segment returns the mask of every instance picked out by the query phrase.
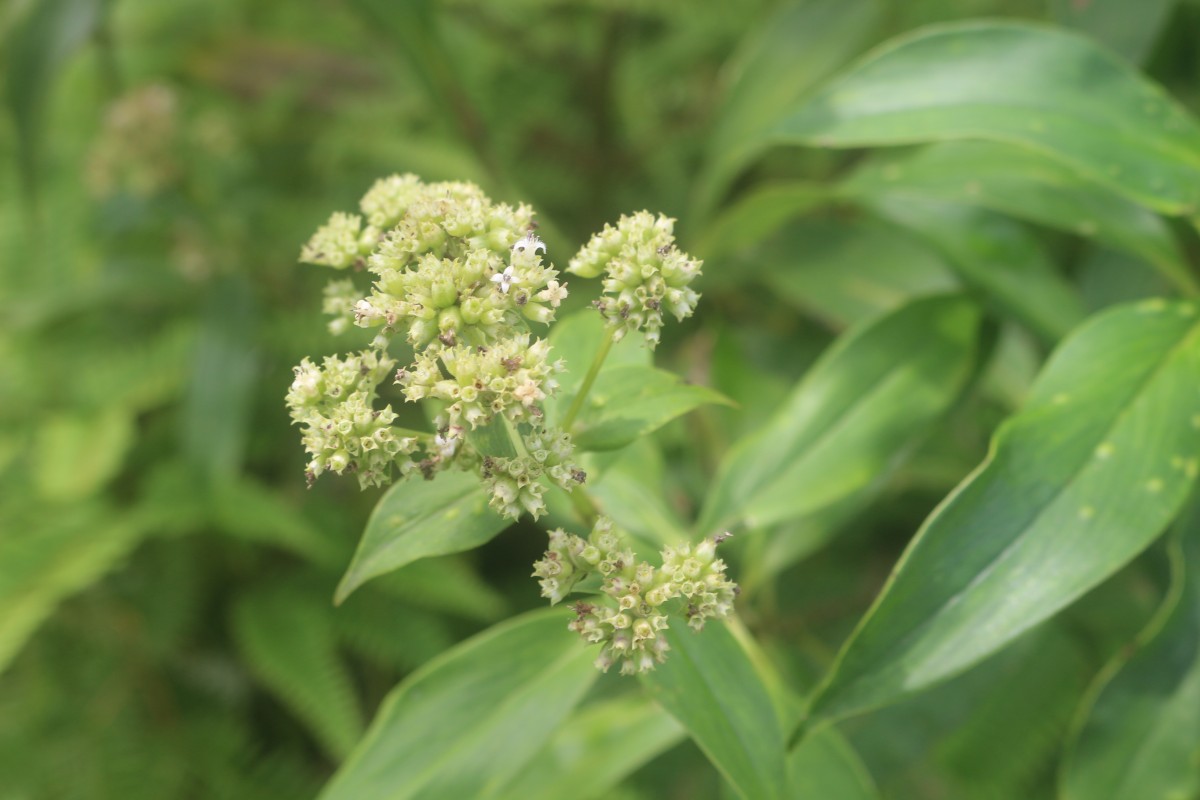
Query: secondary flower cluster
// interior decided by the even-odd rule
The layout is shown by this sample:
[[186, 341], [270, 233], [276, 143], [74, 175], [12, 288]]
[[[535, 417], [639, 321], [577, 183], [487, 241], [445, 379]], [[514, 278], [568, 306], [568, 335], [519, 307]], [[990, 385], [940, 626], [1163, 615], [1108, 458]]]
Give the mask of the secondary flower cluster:
[[574, 606], [577, 616], [568, 626], [588, 642], [602, 645], [596, 664], [603, 672], [619, 661], [622, 675], [646, 671], [663, 662], [669, 646], [660, 632], [667, 626], [670, 613], [681, 613], [693, 629], [700, 630], [708, 619], [724, 617], [731, 613], [737, 586], [725, 576], [725, 563], [715, 557], [716, 547], [725, 536], [708, 538], [694, 547], [688, 544], [662, 550], [662, 565], [657, 568], [645, 561], [639, 561], [614, 530], [610, 519], [599, 518], [587, 540], [558, 528], [549, 534], [549, 548], [542, 559], [534, 564], [534, 576], [539, 578], [543, 596], [555, 604], [565, 598], [582, 580], [596, 573], [601, 577], [600, 591], [595, 602], [579, 602]]
[[310, 483], [327, 471], [342, 474], [353, 467], [362, 488], [387, 482], [393, 462], [399, 461], [401, 474], [411, 470], [413, 463], [406, 456], [415, 450], [417, 439], [396, 437], [392, 424], [396, 416], [389, 405], [380, 411], [373, 408], [377, 387], [390, 372], [396, 362], [369, 349], [357, 355], [345, 358], [327, 357], [319, 368], [306, 357], [295, 370], [295, 378], [286, 398], [293, 419], [304, 426], [303, 444], [312, 457], [307, 466], [306, 474]]
[[609, 225], [593, 237], [570, 263], [567, 271], [585, 278], [593, 278], [604, 274], [604, 297], [595, 304], [615, 330], [617, 340], [633, 330], [644, 330], [647, 342], [652, 349], [659, 341], [664, 308], [681, 321], [692, 314], [700, 296], [689, 285], [700, 273], [701, 264], [676, 247], [673, 234], [674, 219], [644, 211], [620, 218], [615, 228]]

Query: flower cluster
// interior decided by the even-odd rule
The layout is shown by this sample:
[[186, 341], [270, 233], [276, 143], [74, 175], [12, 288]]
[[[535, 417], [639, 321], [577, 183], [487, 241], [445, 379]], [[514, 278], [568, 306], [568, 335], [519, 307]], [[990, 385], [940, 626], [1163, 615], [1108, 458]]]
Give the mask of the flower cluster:
[[725, 576], [725, 563], [715, 557], [716, 546], [726, 537], [712, 537], [695, 546], [687, 545], [662, 550], [662, 566], [657, 568], [645, 561], [639, 561], [613, 529], [612, 521], [600, 517], [587, 540], [559, 529], [549, 533], [549, 549], [534, 566], [534, 576], [539, 578], [542, 594], [555, 604], [564, 599], [582, 580], [595, 573], [602, 578], [597, 601], [576, 603], [576, 618], [568, 626], [588, 642], [602, 645], [596, 664], [603, 672], [619, 661], [622, 675], [646, 671], [663, 662], [670, 647], [660, 632], [667, 626], [670, 613], [681, 613], [695, 630], [701, 630], [708, 619], [724, 617], [731, 613], [737, 586]]
[[[370, 350], [350, 360], [326, 359], [322, 367], [303, 361], [287, 400], [312, 458], [308, 469], [311, 480], [327, 471], [356, 473], [364, 486], [387, 482], [395, 466], [401, 478], [416, 471], [428, 478], [449, 467], [478, 471], [482, 483], [492, 492], [491, 506], [512, 519], [527, 511], [537, 517], [546, 509], [542, 496], [549, 482], [570, 490], [583, 481], [585, 475], [571, 459], [573, 446], [567, 433], [546, 430], [541, 403], [556, 390], [562, 363], [551, 358], [549, 343], [531, 334], [530, 323], [549, 324], [567, 293], [554, 268], [542, 263], [546, 247], [536, 235], [531, 208], [492, 203], [476, 185], [465, 183], [424, 183], [411, 175], [397, 175], [377, 181], [360, 201], [360, 214], [334, 213], [303, 247], [300, 260], [341, 270], [368, 271], [375, 279], [366, 292], [348, 278], [330, 282], [322, 305], [335, 335], [357, 327], [377, 330]], [[409, 402], [428, 400], [436, 404], [435, 433], [402, 436], [393, 432], [394, 411], [372, 409], [377, 387], [396, 363], [385, 355], [393, 334], [402, 333], [413, 348], [413, 362], [395, 371], [395, 381]], [[501, 419], [512, 457], [486, 457], [471, 443], [470, 432]]]
[[389, 405], [379, 411], [373, 408], [377, 385], [389, 374], [395, 362], [369, 350], [348, 358], [327, 357], [319, 368], [306, 358], [295, 369], [295, 378], [286, 397], [292, 418], [304, 427], [303, 444], [311, 457], [306, 472], [310, 483], [326, 471], [342, 474], [349, 470], [356, 474], [362, 488], [385, 483], [390, 477], [392, 464], [398, 461], [402, 473], [412, 469], [413, 463], [406, 456], [414, 451], [417, 443], [414, 437], [396, 437], [392, 424], [396, 416]]
[[700, 273], [701, 263], [676, 247], [673, 233], [674, 219], [644, 211], [622, 217], [615, 227], [608, 225], [591, 239], [571, 261], [567, 271], [585, 278], [603, 276], [604, 296], [595, 303], [613, 329], [617, 341], [630, 331], [643, 330], [649, 347], [654, 348], [660, 339], [664, 309], [681, 321], [692, 314], [700, 296], [689, 285]]
[[524, 438], [527, 455], [510, 457], [485, 456], [482, 460], [482, 472], [485, 485], [491, 493], [490, 506], [505, 517], [517, 518], [523, 511], [530, 513], [536, 520], [545, 510], [543, 477], [568, 492], [585, 482], [586, 474], [571, 458], [574, 447], [569, 434], [555, 430], [536, 429]]

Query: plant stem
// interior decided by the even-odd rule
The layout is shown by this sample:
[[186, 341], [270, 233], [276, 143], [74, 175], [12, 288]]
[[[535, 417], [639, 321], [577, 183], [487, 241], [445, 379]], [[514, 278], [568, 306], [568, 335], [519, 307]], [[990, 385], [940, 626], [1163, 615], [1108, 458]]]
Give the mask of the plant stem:
[[604, 338], [594, 357], [591, 365], [562, 422], [562, 428], [569, 432], [579, 413], [614, 343], [616, 329], [612, 327], [606, 327]]
[[578, 487], [573, 490], [567, 492], [576, 511], [580, 516], [584, 523], [589, 526], [594, 526], [600, 515], [599, 510], [592, 499], [582, 487]]

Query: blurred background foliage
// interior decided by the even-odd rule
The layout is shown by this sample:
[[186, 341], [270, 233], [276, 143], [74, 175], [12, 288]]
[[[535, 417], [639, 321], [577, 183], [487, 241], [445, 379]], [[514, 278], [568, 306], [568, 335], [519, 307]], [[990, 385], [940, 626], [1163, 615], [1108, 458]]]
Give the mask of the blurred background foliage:
[[[699, 317], [670, 331], [659, 360], [739, 401], [740, 408], [697, 411], [637, 451], [628, 472], [661, 487], [667, 519], [691, 519], [718, 457], [736, 437], [762, 423], [819, 352], [845, 327], [953, 280], [939, 252], [852, 207], [825, 208], [750, 247], [725, 247], [709, 228], [715, 211], [764, 180], [802, 179], [820, 187], [844, 175], [861, 154], [794, 149], [740, 155], [744, 134], [874, 44], [921, 24], [982, 16], [1019, 17], [1078, 27], [1138, 64], [1194, 108], [1200, 59], [1193, 40], [1200, 14], [1196, 3], [1051, 0], [893, 0], [877, 3], [680, 0], [319, 0], [10, 0], [0, 11], [6, 113], [0, 131], [0, 642], [0, 798], [291, 798], [315, 795], [395, 682], [447, 646], [518, 610], [541, 605], [528, 567], [545, 542], [533, 526], [519, 526], [473, 554], [424, 561], [366, 586], [339, 608], [330, 599], [378, 494], [330, 479], [306, 492], [301, 448], [282, 405], [291, 367], [303, 357], [347, 350], [317, 320], [323, 273], [295, 265], [299, 246], [332, 209], [350, 207], [375, 178], [394, 172], [477, 181], [496, 199], [531, 202], [560, 267], [591, 232], [621, 213], [648, 207], [679, 217], [684, 247], [708, 256]], [[1049, 797], [1054, 764], [1072, 712], [1096, 670], [1145, 623], [1165, 589], [1166, 569], [1156, 549], [1002, 655], [941, 687], [843, 726], [887, 798]], [[999, 332], [997, 352], [976, 393], [869, 498], [780, 530], [780, 575], [750, 576], [743, 617], [800, 690], [822, 673], [924, 516], [981, 458], [994, 425], [1019, 402], [1048, 342], [1015, 326]], [[1013, 233], [1072, 277], [1088, 310], [1162, 290], [1151, 266], [1078, 237], [1023, 224]], [[608, 797], [723, 797], [715, 771], [677, 735], [673, 747]]]

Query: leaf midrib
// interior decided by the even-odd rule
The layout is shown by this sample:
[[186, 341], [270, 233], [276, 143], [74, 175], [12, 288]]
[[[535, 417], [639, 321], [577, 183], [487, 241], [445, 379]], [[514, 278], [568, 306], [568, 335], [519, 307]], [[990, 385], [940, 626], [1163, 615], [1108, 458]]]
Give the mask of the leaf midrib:
[[[899, 361], [887, 371], [882, 379], [876, 381], [869, 392], [858, 394], [855, 399], [840, 410], [823, 430], [805, 444], [797, 448], [789, 448], [789, 452], [801, 452], [804, 457], [846, 426], [860, 407], [873, 400], [887, 387], [898, 380], [909, 370], [916, 371], [914, 364], [937, 366], [941, 359], [933, 359], [931, 347], [919, 361]], [[748, 518], [747, 512], [740, 512], [735, 515], [727, 514], [718, 523], [707, 527], [720, 528], [734, 520]], [[753, 492], [752, 498], [758, 499], [770, 488], [776, 485], [778, 479], [773, 479], [764, 487]], [[777, 467], [791, 463], [795, 463], [798, 459], [790, 457], [777, 459]], [[766, 427], [756, 438], [765, 436], [770, 427]], [[748, 501], [745, 505], [751, 505], [753, 501]]]
[[[700, 678], [700, 683], [708, 697], [708, 702], [720, 708], [722, 720], [731, 720], [737, 717], [732, 712], [722, 693], [717, 691], [710, 683], [706, 672], [699, 668], [690, 648], [683, 646], [673, 648], [674, 657], [683, 656], [692, 672]], [[754, 756], [756, 751], [747, 744], [739, 732], [735, 731], [735, 739], [756, 777], [760, 776], [756, 768], [758, 763]], [[718, 769], [741, 793], [740, 785], [716, 757], [710, 759]], [[688, 704], [694, 707], [705, 705], [689, 697]], [[779, 738], [781, 758], [786, 756], [781, 737]], [[707, 755], [710, 749], [698, 740], [696, 742]], [[753, 795], [742, 794], [743, 796], [757, 800]], [[774, 788], [768, 783], [764, 783], [769, 788]], [[774, 721], [774, 713], [770, 716]]]
[[494, 725], [497, 720], [506, 716], [508, 710], [517, 699], [522, 699], [527, 696], [545, 680], [566, 668], [573, 660], [578, 660], [582, 652], [577, 642], [572, 642], [565, 652], [551, 662], [543, 669], [534, 673], [514, 691], [505, 695], [503, 701], [492, 707], [490, 712], [477, 719], [477, 723], [458, 737], [453, 745], [445, 750], [440, 757], [434, 759], [414, 783], [412, 791], [398, 797], [410, 798], [427, 788], [430, 781], [440, 773], [443, 766], [458, 756], [470, 739]]

